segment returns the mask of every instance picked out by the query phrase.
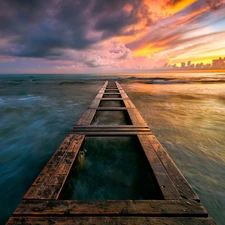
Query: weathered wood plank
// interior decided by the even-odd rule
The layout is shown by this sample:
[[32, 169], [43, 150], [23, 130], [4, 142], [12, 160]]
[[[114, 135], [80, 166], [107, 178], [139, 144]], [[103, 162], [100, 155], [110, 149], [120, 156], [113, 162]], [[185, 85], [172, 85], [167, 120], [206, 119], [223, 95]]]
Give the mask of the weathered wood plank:
[[137, 129], [139, 128], [129, 129], [124, 129], [126, 128], [122, 129], [79, 129], [73, 128], [75, 129], [71, 130], [72, 133], [77, 132], [151, 132], [150, 129], [145, 128], [141, 129], [143, 128]]
[[181, 217], [172, 218], [166, 217], [114, 217], [77, 217], [79, 216], [73, 217], [62, 217], [50, 216], [48, 217], [11, 217], [7, 224], [8, 225], [13, 225], [18, 224], [16, 225], [26, 224], [26, 225], [30, 224], [47, 225], [54, 224], [59, 225], [68, 225], [72, 224], [87, 225], [110, 224], [117, 225], [121, 224], [126, 225], [135, 225], [139, 224], [148, 225], [217, 225], [212, 219], [208, 218], [197, 218], [189, 217], [185, 218]]
[[99, 100], [104, 101], [121, 101], [125, 99], [126, 98], [102, 98]]
[[164, 149], [157, 139], [154, 135], [153, 135], [146, 137], [148, 138], [151, 145], [154, 149], [156, 153], [160, 159], [169, 175], [171, 179], [175, 185], [180, 194], [183, 198], [196, 200], [199, 201], [199, 198], [187, 181], [181, 173], [166, 151]]
[[134, 109], [129, 109], [128, 111], [129, 117], [130, 115], [131, 120], [135, 125], [139, 124], [143, 125], [147, 125], [145, 121], [142, 117], [139, 112], [129, 98], [118, 82], [116, 82], [117, 87], [120, 88], [120, 93], [123, 99], [124, 99], [124, 103], [127, 108], [132, 108]]
[[110, 89], [117, 89], [117, 86], [115, 85], [109, 85], [105, 88]]
[[[95, 112], [96, 111], [89, 110], [87, 109], [81, 116], [79, 119], [76, 123], [76, 125], [86, 124], [86, 125], [91, 123], [90, 119], [91, 117], [91, 121], [93, 119]], [[96, 96], [92, 102], [89, 107], [92, 108], [97, 108], [99, 105], [105, 91], [106, 86], [108, 85], [108, 81], [106, 81], [102, 88], [101, 88], [99, 92]]]
[[108, 81], [106, 81], [103, 86], [102, 88], [106, 88], [108, 84]]
[[128, 96], [124, 90], [122, 89], [120, 89], [120, 95], [124, 98], [128, 98]]
[[137, 125], [144, 126], [147, 124], [140, 124], [140, 123], [135, 115], [133, 110], [131, 109], [127, 109], [128, 114], [133, 125]]
[[77, 154], [82, 143], [84, 139], [84, 135], [69, 134], [64, 140], [60, 146], [36, 179], [24, 196], [23, 199], [55, 199], [58, 197], [71, 168]]
[[104, 93], [104, 95], [120, 95], [120, 93]]
[[76, 132], [151, 132], [150, 129], [146, 128], [132, 128], [134, 129], [130, 128], [116, 129], [111, 128], [113, 129], [108, 128], [108, 129], [103, 128], [89, 129], [83, 128], [85, 129], [79, 129], [79, 126], [78, 128], [76, 127], [70, 131], [73, 133]]
[[125, 99], [123, 99], [125, 107], [130, 108], [136, 108], [133, 103], [129, 100], [129, 98]]
[[102, 107], [92, 108], [90, 109], [95, 109], [97, 111], [125, 111], [129, 108], [123, 107], [119, 107], [121, 106], [117, 107]]
[[91, 112], [91, 109], [87, 109], [81, 116], [78, 120], [75, 125], [83, 125], [83, 124], [85, 120]]
[[90, 125], [93, 119], [96, 112], [96, 110], [94, 109], [87, 109], [81, 117], [77, 122], [76, 124], [77, 126]]
[[108, 126], [83, 126], [85, 127], [81, 126], [75, 126], [72, 130], [72, 132], [81, 131], [97, 131], [95, 132], [102, 131], [116, 131], [120, 132], [129, 131], [149, 131], [151, 130], [147, 127], [131, 127], [133, 126], [127, 127], [121, 127], [123, 126], [119, 127], [115, 126], [116, 127], [110, 126], [112, 127]]
[[101, 99], [102, 98], [95, 98], [92, 102], [89, 107], [91, 108], [98, 107], [100, 103]]
[[118, 92], [118, 94], [112, 93], [114, 94], [106, 94], [104, 93], [102, 97], [103, 98], [105, 99], [110, 98], [121, 98], [121, 96]]
[[114, 91], [110, 92], [110, 90], [105, 90], [104, 94], [111, 94], [109, 95], [116, 94], [120, 94], [119, 89], [118, 91]]
[[140, 124], [147, 125], [147, 124], [137, 109], [135, 109], [137, 108], [133, 109], [133, 111]]
[[99, 92], [96, 96], [96, 98], [103, 98], [104, 92]]
[[86, 125], [84, 126], [73, 126], [76, 127], [90, 128], [94, 127], [99, 128], [99, 127], [106, 128], [110, 128], [108, 129], [113, 128], [117, 129], [124, 128], [146, 128], [151, 129], [147, 126], [135, 125], [115, 125], [117, 126], [113, 125], [96, 125], [98, 126], [94, 125]]
[[181, 199], [181, 197], [179, 193], [174, 185], [171, 180], [166, 170], [162, 164], [160, 160], [155, 151], [149, 142], [147, 135], [138, 135], [139, 140], [141, 144], [147, 158], [155, 176], [160, 188], [161, 192], [162, 192], [165, 199]]
[[107, 86], [105, 90], [116, 91], [120, 89], [116, 88], [107, 88]]
[[106, 89], [104, 93], [105, 94], [111, 94], [115, 93], [116, 94], [120, 94], [119, 90], [113, 90], [115, 91], [108, 90]]
[[138, 125], [147, 126], [146, 122], [145, 122], [137, 110], [135, 108], [133, 109], [127, 109], [127, 111], [133, 124], [136, 125]]
[[77, 131], [75, 132], [70, 132], [73, 133], [80, 134], [80, 135], [97, 136], [116, 136], [133, 135], [141, 135], [152, 134], [152, 132], [150, 131], [126, 131], [122, 132], [114, 131], [116, 132], [100, 131], [96, 132], [92, 131]]
[[195, 201], [191, 200], [127, 200], [123, 201], [113, 200], [88, 201], [70, 200], [50, 200], [46, 201], [36, 200], [23, 200], [17, 208], [14, 213], [14, 215], [22, 216], [49, 215], [64, 215], [68, 214], [73, 215], [100, 215], [104, 216], [108, 215], [145, 215], [157, 217], [159, 216], [162, 217], [174, 216], [187, 217], [193, 216], [198, 217], [207, 217], [208, 215], [206, 211], [203, 206], [199, 203]]
[[90, 125], [96, 113], [96, 110], [90, 109], [90, 113], [89, 114], [81, 124], [82, 125]]

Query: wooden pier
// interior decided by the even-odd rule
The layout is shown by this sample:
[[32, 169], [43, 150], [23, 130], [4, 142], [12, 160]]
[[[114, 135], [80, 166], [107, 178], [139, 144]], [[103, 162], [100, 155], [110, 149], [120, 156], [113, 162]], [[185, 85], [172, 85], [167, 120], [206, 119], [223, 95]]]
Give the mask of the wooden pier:
[[[50, 224], [126, 224], [132, 225], [134, 224], [165, 225], [215, 225], [214, 220], [208, 217], [207, 212], [201, 204], [198, 197], [162, 146], [153, 134], [150, 129], [121, 86], [118, 82], [109, 82], [107, 80], [89, 107], [83, 114], [76, 124], [51, 158], [24, 196], [21, 202], [8, 221], [6, 225], [23, 224], [39, 224], [43, 225]], [[70, 173], [78, 155], [88, 137], [99, 137], [135, 136], [141, 147], [137, 151], [142, 151], [156, 182], [161, 198], [141, 200], [136, 199], [116, 200], [74, 200], [62, 199], [61, 195]], [[101, 117], [106, 111], [109, 116], [120, 112], [122, 122], [116, 125], [108, 123], [108, 121], [99, 122], [97, 119]]]

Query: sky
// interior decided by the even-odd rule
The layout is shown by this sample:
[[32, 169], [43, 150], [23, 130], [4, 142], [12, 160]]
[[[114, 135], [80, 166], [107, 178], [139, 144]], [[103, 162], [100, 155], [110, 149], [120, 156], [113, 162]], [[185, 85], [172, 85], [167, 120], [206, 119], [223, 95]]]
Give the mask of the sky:
[[225, 69], [225, 0], [95, 0], [0, 0], [0, 73], [87, 73], [95, 74], [126, 73], [137, 73], [155, 70], [196, 69]]

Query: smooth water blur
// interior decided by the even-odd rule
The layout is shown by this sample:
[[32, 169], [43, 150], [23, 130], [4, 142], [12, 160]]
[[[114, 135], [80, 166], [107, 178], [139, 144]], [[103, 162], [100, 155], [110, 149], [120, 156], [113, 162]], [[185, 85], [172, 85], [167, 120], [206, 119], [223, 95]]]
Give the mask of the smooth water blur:
[[39, 77], [37, 78], [42, 81], [38, 83], [29, 82], [29, 78], [25, 77], [23, 81], [14, 81], [10, 80], [2, 82], [0, 77], [0, 113], [1, 117], [0, 124], [0, 141], [1, 145], [0, 154], [0, 224], [4, 224], [9, 217], [20, 202], [23, 196], [40, 172], [44, 166], [66, 136], [75, 123], [91, 102], [102, 86], [105, 82], [97, 82], [85, 83], [75, 82], [72, 84], [62, 84], [58, 81], [54, 82]]
[[65, 196], [60, 198], [64, 199], [91, 200], [133, 200], [162, 199], [162, 195], [154, 177], [151, 169], [138, 140], [135, 136], [119, 136], [115, 137], [111, 136], [107, 137], [101, 136], [103, 137], [90, 137], [86, 138], [84, 146], [85, 152], [80, 151], [74, 165], [62, 194]]
[[[225, 76], [221, 74], [201, 74], [156, 74], [144, 75], [144, 79], [127, 79], [131, 76], [121, 76], [119, 79], [123, 87], [159, 140], [173, 159], [199, 196], [210, 215], [217, 221], [217, 225], [222, 225], [225, 218], [225, 189], [224, 185], [225, 173], [225, 125], [225, 83], [219, 83]], [[0, 155], [0, 224], [4, 224], [17, 206], [25, 193], [39, 173], [85, 109], [90, 103], [104, 83], [105, 79], [113, 77], [80, 75], [76, 76], [70, 75], [0, 75], [0, 140], [1, 144]], [[157, 79], [161, 76], [167, 79]]]
[[225, 177], [225, 83], [209, 84], [164, 84], [124, 83], [122, 86], [138, 109], [156, 136], [168, 152], [178, 167], [192, 186], [200, 198], [202, 203], [206, 208], [209, 213], [216, 221], [218, 225], [223, 225], [225, 217], [225, 185], [224, 181]]

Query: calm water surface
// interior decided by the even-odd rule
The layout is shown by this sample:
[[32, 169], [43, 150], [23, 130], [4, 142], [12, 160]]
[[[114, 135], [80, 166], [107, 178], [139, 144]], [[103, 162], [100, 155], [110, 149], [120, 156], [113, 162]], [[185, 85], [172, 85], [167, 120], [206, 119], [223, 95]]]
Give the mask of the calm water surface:
[[[29, 187], [72, 127], [85, 109], [90, 103], [104, 83], [104, 81], [95, 77], [82, 76], [78, 79], [68, 76], [57, 77], [52, 75], [44, 77], [39, 75], [25, 76], [15, 76], [0, 76], [0, 140], [1, 144], [0, 155], [0, 208], [1, 212], [0, 224], [4, 224], [12, 213]], [[225, 189], [224, 185], [225, 173], [225, 87], [225, 83], [178, 83], [174, 82], [168, 83], [156, 79], [154, 83], [136, 80], [125, 80], [120, 83], [155, 134], [199, 196], [210, 215], [216, 220], [218, 225], [224, 225], [225, 213]], [[192, 79], [197, 79], [199, 75], [194, 74]], [[223, 79], [221, 74], [217, 79]]]

